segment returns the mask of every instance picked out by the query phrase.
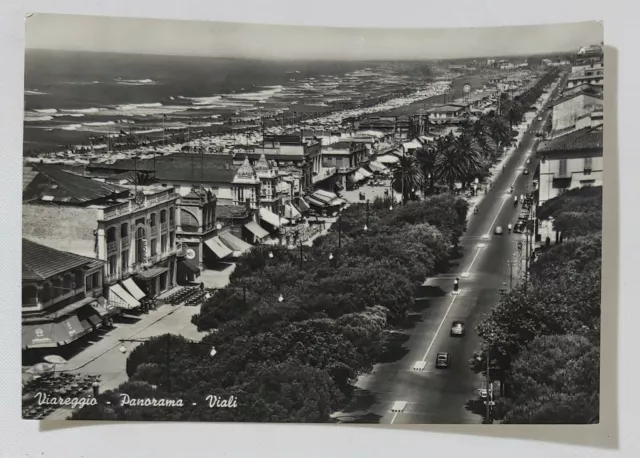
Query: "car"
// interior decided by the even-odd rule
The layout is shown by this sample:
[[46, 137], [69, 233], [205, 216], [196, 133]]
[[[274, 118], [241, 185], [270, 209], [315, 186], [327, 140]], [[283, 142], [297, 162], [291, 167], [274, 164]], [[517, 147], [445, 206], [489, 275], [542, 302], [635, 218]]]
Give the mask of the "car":
[[529, 164], [531, 163], [531, 158], [527, 158], [526, 163]]
[[542, 121], [543, 119], [540, 115], [537, 119], [538, 121]]
[[523, 175], [529, 175], [529, 169], [527, 168], [526, 167], [523, 171]]
[[523, 233], [525, 228], [525, 224], [523, 221], [519, 221], [514, 224], [513, 231], [515, 233]]
[[450, 333], [451, 336], [464, 336], [465, 332], [464, 322], [460, 321], [454, 321], [451, 328]]
[[443, 352], [439, 352], [436, 357], [436, 368], [448, 368], [450, 364], [450, 357], [449, 353]]
[[503, 234], [503, 230], [501, 226], [496, 226], [494, 231], [496, 235], [501, 235]]

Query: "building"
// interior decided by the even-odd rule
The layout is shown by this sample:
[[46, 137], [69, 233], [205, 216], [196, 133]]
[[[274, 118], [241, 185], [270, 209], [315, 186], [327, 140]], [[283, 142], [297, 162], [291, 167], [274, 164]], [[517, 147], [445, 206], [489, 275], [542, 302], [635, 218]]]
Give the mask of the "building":
[[287, 166], [294, 166], [300, 170], [300, 187], [302, 192], [311, 190], [313, 185], [313, 176], [321, 172], [322, 164], [322, 146], [320, 141], [315, 139], [305, 139], [300, 135], [272, 135], [270, 136], [265, 136], [262, 147], [255, 147], [253, 151], [260, 154], [264, 154], [269, 161], [269, 153], [276, 152], [279, 157], [290, 158], [291, 163], [281, 163], [281, 160], [276, 160], [277, 167], [284, 169]]
[[564, 95], [552, 105], [552, 136], [572, 128], [573, 129], [578, 118], [591, 111], [602, 111], [603, 98], [600, 91], [592, 89], [587, 85], [582, 85], [583, 89], [579, 92], [571, 91], [568, 95]]
[[[104, 276], [105, 284], [115, 290], [115, 295], [120, 296], [119, 282], [129, 284], [133, 289], [136, 284], [141, 286], [147, 296], [154, 297], [175, 286], [176, 258], [176, 217], [179, 195], [174, 188], [167, 188], [160, 186], [137, 186], [130, 189], [101, 182], [53, 167], [35, 166], [36, 174], [30, 173], [30, 181], [23, 189], [23, 236], [29, 240], [62, 251], [66, 251], [90, 258], [106, 261]], [[123, 307], [132, 308], [141, 306], [138, 298], [125, 297]], [[107, 300], [117, 301], [107, 292]], [[127, 281], [133, 278], [135, 282]]]
[[602, 186], [603, 170], [603, 125], [597, 125], [593, 127], [584, 127], [540, 143], [536, 153], [540, 160], [540, 168], [538, 192], [538, 204], [543, 205], [547, 201], [567, 190], [584, 186]]
[[575, 86], [587, 83], [593, 85], [600, 85], [600, 86], [604, 84], [604, 70], [601, 65], [600, 67], [588, 67], [582, 70], [574, 72], [569, 76], [567, 83], [567, 87], [571, 88]]
[[591, 45], [593, 46], [583, 47], [579, 49], [575, 57], [575, 65], [590, 65], [590, 64], [602, 62], [604, 57], [604, 54], [602, 46], [596, 45]]
[[451, 104], [433, 108], [428, 111], [429, 120], [438, 122], [443, 121], [450, 121], [461, 116], [467, 109], [463, 106]]
[[209, 154], [203, 153], [176, 153], [151, 159], [138, 160], [130, 159], [117, 161], [112, 164], [100, 163], [92, 163], [86, 166], [86, 170], [91, 176], [100, 177], [109, 182], [120, 182], [123, 176], [128, 177], [132, 172], [140, 175], [148, 181], [167, 188], [173, 187], [179, 195], [188, 195], [194, 186], [202, 187], [213, 194], [221, 204], [233, 204], [232, 183], [235, 173], [232, 155], [223, 154]]
[[368, 150], [365, 142], [352, 141], [347, 140], [343, 141], [337, 142], [323, 148], [323, 167], [333, 167], [350, 169], [356, 167], [367, 159], [368, 155]]
[[53, 249], [22, 238], [22, 348], [26, 350], [46, 349], [49, 354], [51, 349], [65, 346], [94, 331], [103, 326], [112, 326], [112, 316], [117, 309], [103, 298], [103, 261]]

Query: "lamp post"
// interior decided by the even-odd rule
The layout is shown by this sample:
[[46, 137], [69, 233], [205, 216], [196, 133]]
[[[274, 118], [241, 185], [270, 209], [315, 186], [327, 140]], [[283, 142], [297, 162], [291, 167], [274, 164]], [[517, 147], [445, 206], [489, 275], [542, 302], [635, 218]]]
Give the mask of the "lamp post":
[[366, 204], [366, 222], [364, 228], [364, 229], [366, 232], [369, 228], [369, 203], [370, 203], [369, 199], [367, 199]]

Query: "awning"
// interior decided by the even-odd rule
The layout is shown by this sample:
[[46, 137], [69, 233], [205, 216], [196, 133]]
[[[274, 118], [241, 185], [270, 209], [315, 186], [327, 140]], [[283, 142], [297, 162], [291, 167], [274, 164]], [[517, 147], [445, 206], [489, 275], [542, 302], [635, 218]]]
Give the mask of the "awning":
[[136, 285], [132, 278], [128, 278], [122, 282], [122, 283], [126, 291], [138, 301], [145, 297], [145, 293]]
[[354, 171], [353, 178], [355, 182], [358, 182], [363, 181], [365, 178], [365, 176], [358, 171], [356, 171], [355, 173]]
[[402, 144], [403, 148], [407, 151], [413, 149], [417, 149], [422, 147], [422, 144], [420, 143], [416, 140], [412, 140], [412, 141], [405, 143]]
[[204, 241], [205, 245], [220, 259], [224, 259], [233, 254], [232, 250], [222, 243], [218, 236]]
[[324, 190], [320, 189], [315, 191], [312, 195], [319, 200], [327, 202], [329, 202], [339, 197], [334, 193]]
[[223, 243], [233, 251], [233, 256], [238, 257], [253, 247], [249, 244], [237, 237], [232, 234], [227, 232], [228, 233], [220, 233], [219, 237]]
[[370, 169], [375, 172], [382, 172], [388, 170], [386, 166], [377, 161], [373, 161], [369, 163], [369, 165]]
[[367, 170], [361, 167], [361, 168], [358, 169], [357, 172], [364, 176], [366, 178], [368, 178], [372, 176], [373, 174]]
[[22, 325], [22, 344], [23, 348], [45, 348], [54, 347], [67, 344], [75, 340], [91, 331], [91, 327], [87, 328], [82, 325], [77, 315], [71, 315], [64, 320], [59, 322], [38, 323], [29, 325]]
[[198, 266], [194, 262], [190, 260], [185, 258], [180, 260], [177, 267], [178, 273], [181, 277], [185, 277], [188, 274], [192, 275], [196, 275], [196, 276], [200, 274], [200, 270]]
[[397, 156], [389, 154], [385, 155], [384, 155], [377, 158], [377, 161], [381, 163], [382, 164], [395, 164], [399, 162], [400, 160]]
[[255, 222], [252, 221], [248, 223], [243, 226], [252, 233], [258, 240], [268, 237], [269, 233]]
[[155, 267], [157, 268], [152, 268], [145, 270], [140, 271], [136, 273], [136, 275], [145, 279], [152, 279], [168, 271], [168, 267]]
[[306, 196], [305, 198], [308, 203], [317, 207], [322, 208], [326, 207], [327, 205], [326, 203], [314, 198], [313, 196]]
[[140, 306], [140, 302], [139, 302], [127, 292], [118, 284], [115, 284], [108, 287], [107, 296], [108, 301], [114, 303], [119, 307], [127, 309], [135, 308]]
[[288, 224], [289, 221], [285, 218], [279, 216], [268, 210], [264, 208], [260, 208], [259, 213], [262, 220], [275, 227], [278, 228], [283, 224]]
[[296, 200], [297, 208], [304, 212], [304, 211], [308, 211], [311, 209], [310, 208], [305, 200], [301, 198], [297, 198]]
[[299, 218], [302, 216], [298, 210], [292, 205], [292, 204], [288, 203], [284, 205], [284, 213], [287, 218], [292, 219], [294, 220]]

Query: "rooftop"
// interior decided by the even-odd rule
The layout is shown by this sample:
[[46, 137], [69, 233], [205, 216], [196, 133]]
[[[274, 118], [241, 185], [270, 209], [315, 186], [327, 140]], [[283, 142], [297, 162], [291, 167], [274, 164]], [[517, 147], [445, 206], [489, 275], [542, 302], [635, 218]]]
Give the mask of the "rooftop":
[[96, 262], [103, 263], [102, 261], [54, 249], [31, 241], [24, 238], [22, 240], [22, 280], [43, 280], [78, 267], [85, 266], [94, 266]]
[[585, 88], [585, 89], [577, 92], [573, 92], [568, 95], [562, 97], [552, 104], [551, 106], [556, 106], [567, 101], [579, 96], [584, 95], [591, 97], [597, 98], [601, 100], [603, 99], [601, 92], [594, 89]]
[[238, 205], [216, 205], [216, 218], [218, 219], [225, 220], [239, 218], [244, 218], [248, 216], [249, 212], [246, 207]]
[[107, 183], [66, 171], [59, 167], [36, 164], [25, 167], [24, 179], [31, 179], [29, 183], [23, 183], [23, 201], [32, 201], [37, 200], [64, 203], [72, 203], [81, 204], [105, 198], [119, 196], [128, 192], [127, 188]]
[[538, 153], [569, 152], [592, 150], [602, 150], [603, 146], [603, 131], [601, 125], [596, 127], [587, 127], [569, 132], [546, 141], [541, 142], [537, 150]]

